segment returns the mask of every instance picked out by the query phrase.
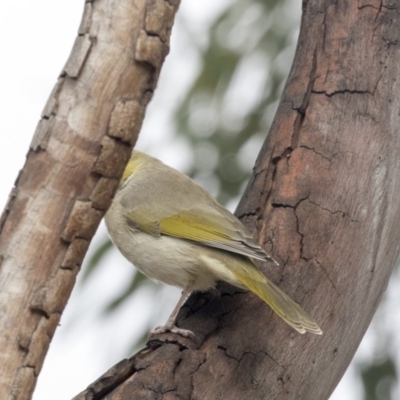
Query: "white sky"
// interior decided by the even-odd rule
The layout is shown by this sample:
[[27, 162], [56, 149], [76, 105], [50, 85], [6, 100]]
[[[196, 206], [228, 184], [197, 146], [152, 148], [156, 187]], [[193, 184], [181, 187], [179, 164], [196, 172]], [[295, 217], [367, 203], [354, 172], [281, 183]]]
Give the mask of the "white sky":
[[[48, 0], [21, 0], [17, 2], [0, 2], [0, 47], [2, 51], [0, 104], [2, 127], [0, 138], [0, 206], [3, 207], [20, 168], [22, 168], [29, 144], [44, 105], [66, 60], [75, 39], [83, 8], [83, 0], [54, 1]], [[128, 346], [139, 333], [136, 327], [148, 323], [147, 315], [152, 312], [151, 290], [142, 289], [110, 318], [102, 319], [100, 313], [103, 308], [132, 275], [132, 267], [114, 252], [108, 256], [87, 286], [76, 288], [63, 316], [61, 325], [52, 344], [34, 396], [34, 400], [65, 400], [70, 399], [127, 354]], [[183, 91], [178, 86], [190, 81], [197, 71], [197, 52], [191, 51], [190, 38], [174, 38], [171, 53], [165, 66], [156, 96], [148, 113], [139, 145], [143, 149], [150, 149], [155, 134], [169, 124], [168, 107], [175, 107]], [[221, 8], [230, 1], [203, 0], [198, 2], [183, 1], [180, 12], [188, 19], [199, 41], [205, 40], [204, 32], [207, 24], [218, 11], [216, 5]], [[163, 132], [163, 145], [152, 153], [178, 169], [185, 169], [192, 160], [175, 157], [176, 149], [189, 149], [183, 140], [170, 142], [173, 132]], [[361, 400], [361, 386], [354, 381], [355, 368], [350, 369], [330, 400]], [[178, 289], [164, 288], [160, 295], [159, 304], [168, 304], [151, 323], [155, 324], [164, 322], [179, 294]], [[391, 289], [386, 313], [391, 315], [395, 325], [400, 326], [399, 298], [398, 291]], [[372, 341], [377, 339], [372, 332], [364, 340], [357, 356], [359, 360], [372, 358], [370, 350]], [[106, 236], [105, 229], [102, 225], [92, 245], [92, 249]], [[292, 0], [294, 9], [299, 8], [298, 1]], [[152, 113], [156, 113], [158, 118], [151, 118]], [[156, 107], [163, 103], [162, 109]]]

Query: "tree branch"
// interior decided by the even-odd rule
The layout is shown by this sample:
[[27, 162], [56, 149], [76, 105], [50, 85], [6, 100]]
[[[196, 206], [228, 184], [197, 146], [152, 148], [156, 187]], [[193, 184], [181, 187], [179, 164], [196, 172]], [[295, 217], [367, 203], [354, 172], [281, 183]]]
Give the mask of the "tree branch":
[[0, 398], [21, 400], [30, 398], [50, 342], [72, 289], [84, 255], [102, 217], [108, 207], [141, 126], [146, 106], [150, 100], [155, 89], [162, 63], [169, 50], [169, 37], [179, 0], [143, 0], [114, 2], [109, 0], [86, 1], [81, 26], [71, 54], [45, 107], [28, 152], [26, 163], [17, 180], [1, 220], [0, 253], [0, 324], [2, 331], [0, 339], [0, 363], [2, 367], [0, 378]]

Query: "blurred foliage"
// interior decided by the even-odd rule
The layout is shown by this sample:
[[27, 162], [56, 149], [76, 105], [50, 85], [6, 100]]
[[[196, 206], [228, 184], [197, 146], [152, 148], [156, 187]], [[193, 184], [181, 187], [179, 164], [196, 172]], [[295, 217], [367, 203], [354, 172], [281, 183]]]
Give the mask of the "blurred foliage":
[[392, 395], [391, 390], [393, 385], [396, 381], [397, 377], [396, 367], [393, 361], [390, 357], [386, 356], [385, 360], [362, 367], [360, 371], [365, 392], [365, 400], [392, 400]]
[[[108, 304], [107, 308], [105, 310], [106, 313], [112, 312], [114, 310], [136, 290], [140, 287], [145, 284], [152, 284], [152, 282], [144, 275], [140, 272], [136, 271], [130, 283], [125, 290], [120, 293], [117, 298], [115, 298], [112, 302]], [[158, 287], [155, 285], [156, 289]]]
[[84, 283], [99, 264], [101, 260], [102, 260], [104, 256], [113, 246], [112, 242], [111, 242], [108, 238], [103, 240], [101, 244], [97, 247], [91, 256], [85, 264], [85, 268], [83, 269], [81, 282]]
[[226, 204], [231, 198], [239, 195], [243, 184], [248, 178], [259, 150], [266, 136], [274, 114], [284, 81], [287, 76], [294, 52], [294, 25], [281, 23], [288, 20], [293, 11], [285, 8], [285, 1], [258, 1], [238, 0], [222, 13], [210, 27], [208, 44], [204, 49], [200, 49], [202, 61], [200, 72], [185, 96], [177, 113], [176, 119], [178, 133], [190, 139], [194, 152], [194, 163], [191, 175], [211, 191], [217, 194], [221, 203]]
[[[193, 47], [197, 46], [201, 61], [199, 72], [184, 96], [175, 116], [177, 134], [186, 138], [192, 146], [194, 158], [190, 175], [218, 198], [224, 205], [231, 199], [239, 196], [250, 174], [259, 150], [266, 137], [278, 104], [279, 99], [293, 59], [299, 25], [300, 3], [297, 10], [292, 10], [293, 1], [263, 0], [231, 0], [229, 7], [218, 16], [210, 26], [206, 43], [197, 43], [189, 24], [181, 23], [180, 34], [193, 36]], [[384, 361], [364, 365], [360, 371], [365, 393], [365, 400], [390, 400], [390, 386], [397, 376], [394, 360], [388, 356]], [[112, 312], [117, 308], [145, 282], [146, 278], [137, 271], [130, 285], [111, 302], [105, 311]], [[86, 281], [112, 245], [107, 239], [98, 248], [88, 262], [84, 273]], [[155, 327], [150, 320], [139, 342], [132, 344], [131, 350], [143, 345], [147, 337], [148, 327]]]

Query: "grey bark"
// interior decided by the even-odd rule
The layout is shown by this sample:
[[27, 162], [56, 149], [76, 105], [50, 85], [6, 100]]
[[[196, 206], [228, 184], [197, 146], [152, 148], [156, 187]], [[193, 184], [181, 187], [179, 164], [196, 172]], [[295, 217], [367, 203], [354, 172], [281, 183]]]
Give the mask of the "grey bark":
[[155, 89], [161, 66], [169, 49], [169, 37], [179, 0], [139, 0], [127, 1], [98, 0], [86, 2], [81, 25], [71, 54], [45, 107], [28, 152], [25, 166], [21, 171], [1, 219], [0, 248], [0, 399], [30, 399], [50, 342], [72, 289], [83, 258], [92, 237], [111, 200], [112, 196], [137, 137], [144, 115], [145, 108]]

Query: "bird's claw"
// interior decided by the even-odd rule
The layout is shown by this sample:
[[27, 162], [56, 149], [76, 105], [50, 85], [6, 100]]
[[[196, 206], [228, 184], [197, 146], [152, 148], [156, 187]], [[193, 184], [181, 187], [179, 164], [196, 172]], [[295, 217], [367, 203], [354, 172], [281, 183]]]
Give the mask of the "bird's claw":
[[149, 333], [149, 339], [154, 339], [156, 336], [161, 334], [170, 332], [171, 333], [177, 334], [186, 338], [188, 338], [195, 342], [196, 340], [194, 333], [192, 331], [176, 327], [176, 325], [172, 326], [164, 325], [166, 326], [161, 326], [156, 328]]

